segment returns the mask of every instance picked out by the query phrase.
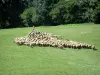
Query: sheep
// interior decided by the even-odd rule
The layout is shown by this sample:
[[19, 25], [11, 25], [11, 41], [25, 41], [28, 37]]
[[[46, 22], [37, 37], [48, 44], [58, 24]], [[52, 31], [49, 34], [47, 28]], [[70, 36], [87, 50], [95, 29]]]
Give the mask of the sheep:
[[57, 47], [63, 49], [61, 48], [65, 48], [61, 45], [57, 45]]
[[35, 45], [42, 46], [50, 46], [55, 47], [62, 48], [66, 47], [64, 48], [76, 48], [74, 49], [78, 48], [81, 49], [79, 48], [84, 48], [95, 49], [95, 46], [93, 45], [89, 45], [85, 43], [80, 43], [70, 40], [60, 40], [57, 35], [53, 35], [50, 33], [45, 33], [47, 32], [42, 33], [44, 32], [35, 31], [34, 26], [32, 32], [29, 33], [28, 36], [23, 37], [19, 37], [15, 38], [14, 43], [19, 44], [17, 45], [22, 45], [35, 46]]
[[95, 46], [93, 45], [90, 47], [94, 50], [96, 50]]

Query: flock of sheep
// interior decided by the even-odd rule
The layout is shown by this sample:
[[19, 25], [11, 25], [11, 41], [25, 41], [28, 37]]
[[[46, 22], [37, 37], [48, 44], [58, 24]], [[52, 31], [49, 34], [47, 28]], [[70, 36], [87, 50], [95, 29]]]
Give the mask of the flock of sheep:
[[49, 33], [43, 32], [45, 33], [37, 31], [36, 32], [33, 28], [33, 31], [28, 34], [28, 36], [22, 37], [18, 37], [14, 39], [14, 42], [19, 45], [25, 45], [33, 47], [34, 46], [47, 46], [61, 48], [70, 48], [79, 49], [84, 48], [91, 49], [95, 49], [95, 46], [94, 45], [90, 45], [85, 43], [81, 43], [68, 40], [60, 40], [58, 37], [58, 36], [53, 35]]

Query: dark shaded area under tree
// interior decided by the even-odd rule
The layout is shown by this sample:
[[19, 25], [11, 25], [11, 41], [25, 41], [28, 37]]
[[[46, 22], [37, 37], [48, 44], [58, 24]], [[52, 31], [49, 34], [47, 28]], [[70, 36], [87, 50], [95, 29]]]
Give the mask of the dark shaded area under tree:
[[31, 26], [36, 25], [34, 26], [46, 25], [44, 26], [51, 25], [65, 24], [80, 23], [100, 23], [100, 0], [0, 0], [0, 28], [9, 28], [16, 27]]

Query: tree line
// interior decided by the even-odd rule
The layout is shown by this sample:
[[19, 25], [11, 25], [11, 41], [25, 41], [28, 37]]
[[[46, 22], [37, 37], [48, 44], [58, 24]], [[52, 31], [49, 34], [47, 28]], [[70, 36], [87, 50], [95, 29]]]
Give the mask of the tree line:
[[34, 26], [46, 25], [44, 26], [51, 25], [68, 24], [77, 23], [98, 23], [96, 24], [100, 23], [100, 0], [0, 0], [0, 28], [9, 28], [16, 27], [31, 26], [36, 25]]

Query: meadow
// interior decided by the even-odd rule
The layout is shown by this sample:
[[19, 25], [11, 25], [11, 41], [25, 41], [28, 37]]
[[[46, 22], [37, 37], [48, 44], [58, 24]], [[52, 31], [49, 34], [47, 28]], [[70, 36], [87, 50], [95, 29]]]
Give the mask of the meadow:
[[79, 42], [84, 42], [90, 44], [92, 44], [96, 46], [97, 50], [87, 49], [75, 49], [67, 48], [63, 49], [48, 47], [40, 47], [36, 46], [32, 48], [27, 46], [19, 46], [14, 43], [13, 42], [13, 41], [15, 37], [26, 36], [32, 29], [32, 27], [19, 28], [5, 29], [1, 29], [0, 32], [0, 75], [100, 75], [100, 24], [70, 24], [68, 25], [50, 26], [44, 26], [36, 27], [37, 32], [38, 31], [52, 33], [54, 34], [63, 36], [64, 39], [67, 39]]

